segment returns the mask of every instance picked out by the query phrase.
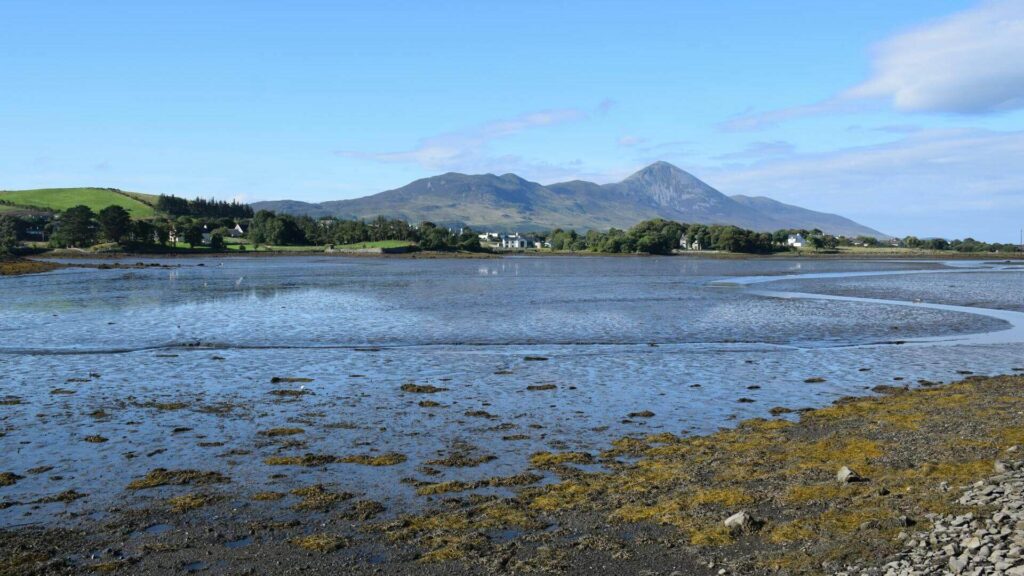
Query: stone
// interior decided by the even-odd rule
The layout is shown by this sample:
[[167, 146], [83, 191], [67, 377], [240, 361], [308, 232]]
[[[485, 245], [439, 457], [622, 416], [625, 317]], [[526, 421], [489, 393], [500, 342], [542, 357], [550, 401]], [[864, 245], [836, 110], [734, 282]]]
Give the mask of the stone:
[[836, 478], [841, 483], [849, 483], [861, 481], [862, 479], [858, 474], [847, 466], [843, 466], [838, 472]]
[[755, 524], [753, 517], [745, 511], [740, 511], [727, 518], [724, 522], [725, 526], [734, 532], [746, 531], [752, 529]]

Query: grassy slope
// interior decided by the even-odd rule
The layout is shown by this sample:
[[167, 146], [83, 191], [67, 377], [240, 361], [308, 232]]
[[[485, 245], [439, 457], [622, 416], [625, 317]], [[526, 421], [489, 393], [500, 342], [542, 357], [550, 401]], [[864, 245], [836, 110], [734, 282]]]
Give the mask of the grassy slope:
[[42, 189], [0, 192], [0, 199], [18, 205], [45, 208], [55, 210], [65, 210], [76, 205], [84, 204], [96, 212], [110, 205], [118, 205], [129, 211], [133, 218], [151, 218], [154, 214], [153, 204], [157, 197], [150, 195], [126, 192], [121, 193], [106, 189], [96, 188], [54, 188], [52, 189]]

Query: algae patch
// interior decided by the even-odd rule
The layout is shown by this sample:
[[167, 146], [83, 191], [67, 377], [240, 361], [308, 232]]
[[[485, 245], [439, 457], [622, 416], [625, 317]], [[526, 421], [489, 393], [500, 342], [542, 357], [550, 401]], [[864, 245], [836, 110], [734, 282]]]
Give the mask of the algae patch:
[[150, 471], [145, 477], [134, 480], [128, 484], [127, 489], [132, 490], [138, 490], [167, 485], [198, 485], [230, 482], [230, 478], [218, 472], [185, 469], [181, 470], [170, 470], [162, 468], [158, 468]]

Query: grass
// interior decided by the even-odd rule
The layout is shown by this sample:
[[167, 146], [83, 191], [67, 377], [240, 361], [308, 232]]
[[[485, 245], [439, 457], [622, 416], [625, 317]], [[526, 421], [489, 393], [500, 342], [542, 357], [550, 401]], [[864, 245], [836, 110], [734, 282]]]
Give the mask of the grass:
[[40, 208], [58, 211], [62, 211], [77, 205], [85, 205], [97, 212], [111, 205], [117, 205], [123, 207], [136, 219], [152, 218], [154, 214], [153, 204], [157, 201], [155, 196], [117, 191], [112, 189], [83, 187], [85, 188], [55, 188], [0, 192], [0, 199], [11, 204], [28, 208]]
[[[261, 245], [257, 247], [245, 239], [225, 238], [225, 246], [228, 251], [263, 252], [324, 252], [328, 246], [300, 245]], [[340, 245], [334, 245], [334, 250], [388, 249], [399, 248], [413, 246], [414, 242], [399, 240], [378, 241]], [[187, 243], [179, 242], [176, 248], [188, 248]], [[201, 249], [198, 245], [195, 249]]]
[[361, 249], [380, 248], [384, 249], [405, 247], [413, 245], [413, 242], [400, 240], [386, 240], [380, 241], [358, 243], [341, 245], [335, 245], [334, 249], [348, 250]]

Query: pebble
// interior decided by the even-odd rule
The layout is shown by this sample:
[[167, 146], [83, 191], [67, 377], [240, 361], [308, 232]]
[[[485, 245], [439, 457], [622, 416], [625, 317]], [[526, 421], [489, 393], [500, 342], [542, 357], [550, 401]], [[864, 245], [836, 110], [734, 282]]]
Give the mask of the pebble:
[[1024, 576], [1024, 462], [1010, 460], [1008, 456], [1017, 456], [1017, 446], [1007, 451], [1007, 458], [993, 463], [995, 475], [986, 480], [977, 482], [966, 489], [958, 501], [961, 505], [977, 508], [976, 512], [959, 515], [926, 515], [931, 522], [930, 531], [901, 533], [897, 540], [902, 542], [903, 549], [881, 566], [849, 566], [840, 571], [833, 572], [834, 576], [912, 576], [928, 574], [955, 575], [993, 575]]

